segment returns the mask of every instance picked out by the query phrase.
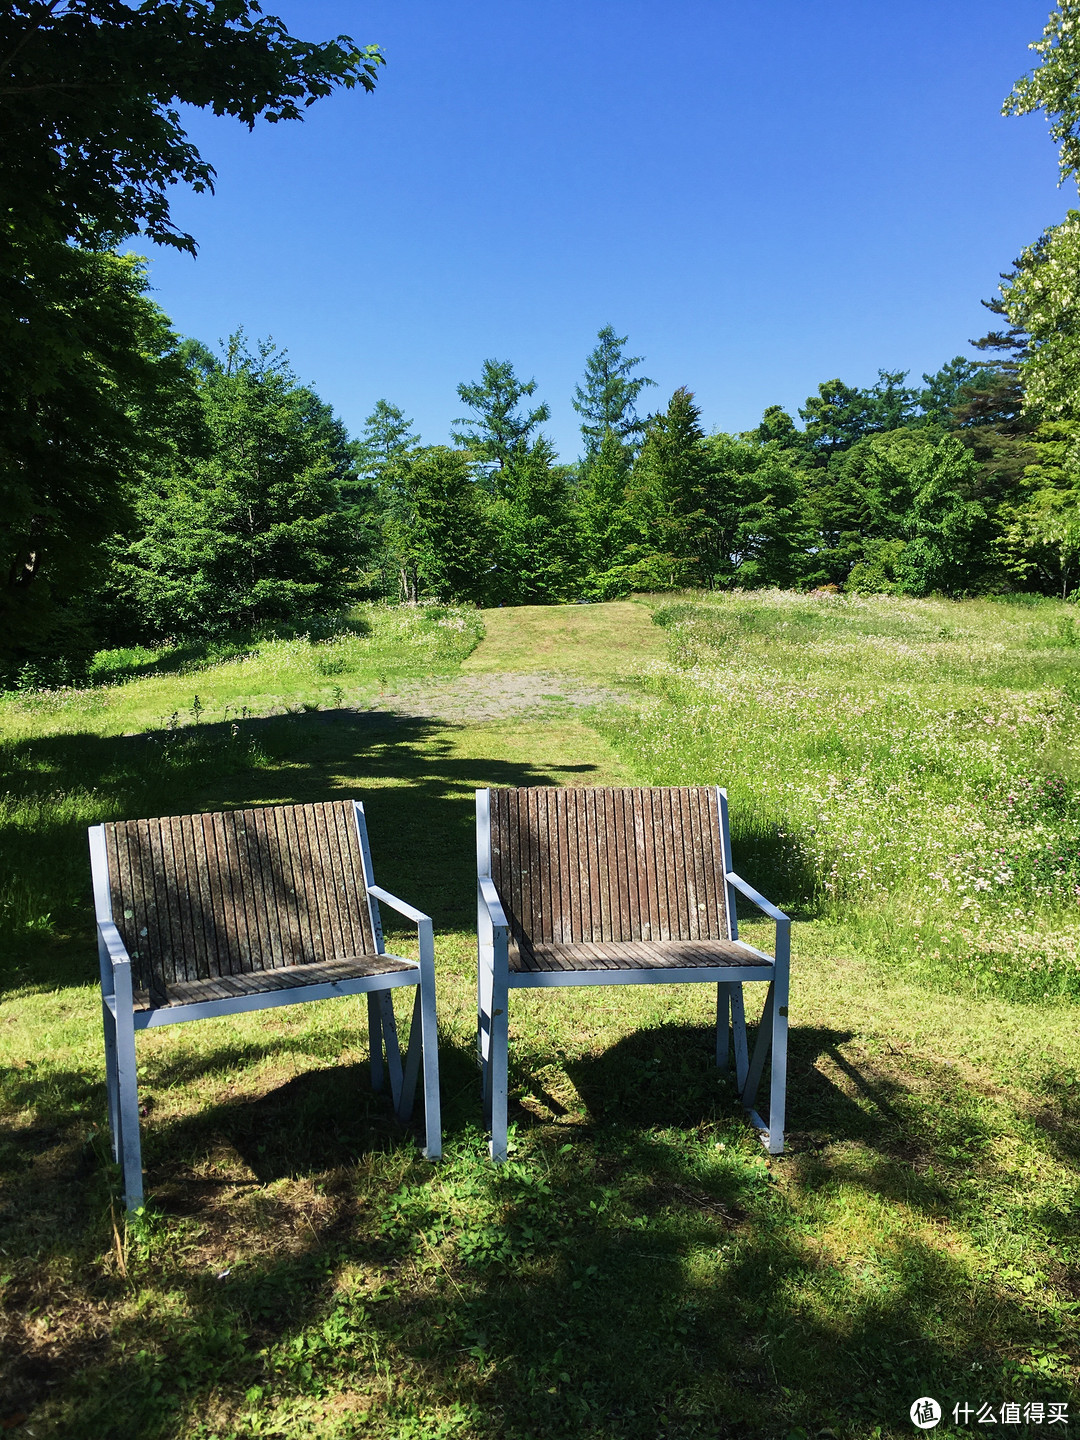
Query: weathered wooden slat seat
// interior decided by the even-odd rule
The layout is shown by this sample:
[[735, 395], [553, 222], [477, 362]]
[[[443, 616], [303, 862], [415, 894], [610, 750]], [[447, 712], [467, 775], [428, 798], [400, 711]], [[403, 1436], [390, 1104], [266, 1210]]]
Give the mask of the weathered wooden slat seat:
[[[733, 1048], [739, 1096], [773, 1154], [783, 1151], [790, 923], [787, 917], [732, 871], [726, 793], [716, 786], [699, 787], [498, 789], [477, 791], [478, 917], [478, 1042], [494, 1159], [506, 1156], [508, 993], [510, 989], [574, 985], [709, 982], [717, 984], [717, 1063], [726, 1068]], [[741, 893], [776, 923], [776, 954], [768, 955], [738, 939], [735, 893]], [[742, 988], [745, 981], [765, 981], [769, 987], [752, 1058], [748, 1055]], [[771, 1051], [769, 1126], [754, 1111], [756, 1091]]]
[[561, 944], [531, 943], [523, 939], [509, 943], [508, 960], [510, 971], [521, 974], [533, 971], [583, 971], [601, 969], [630, 970], [680, 968], [688, 966], [706, 966], [720, 969], [747, 964], [748, 947], [734, 942], [668, 940], [664, 941]]
[[[140, 1204], [143, 1190], [133, 1034], [141, 1029], [350, 994], [367, 993], [374, 1084], [381, 1086], [385, 1062], [398, 1115], [408, 1117], [422, 1058], [429, 1157], [441, 1153], [434, 997], [433, 939], [431, 919], [374, 884], [362, 804], [349, 800], [109, 823], [90, 830], [103, 999], [110, 1120], [116, 1157], [122, 1162], [128, 1207]], [[379, 902], [394, 908], [418, 926], [420, 959], [414, 962], [384, 952]], [[409, 1047], [403, 1069], [397, 1039], [391, 991], [404, 985], [417, 989]]]
[[393, 973], [408, 973], [416, 968], [412, 963], [383, 955], [351, 957], [309, 964], [290, 965], [280, 969], [222, 976], [212, 979], [173, 982], [155, 1004], [147, 990], [134, 991], [135, 1011], [194, 1003], [202, 1001], [265, 993], [274, 990], [286, 990], [305, 986]]

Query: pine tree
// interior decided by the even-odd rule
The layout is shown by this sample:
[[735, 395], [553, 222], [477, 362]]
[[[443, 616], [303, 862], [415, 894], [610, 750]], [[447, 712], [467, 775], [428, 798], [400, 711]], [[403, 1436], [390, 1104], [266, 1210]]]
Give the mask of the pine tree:
[[205, 456], [175, 453], [156, 485], [146, 485], [137, 502], [143, 533], [117, 561], [121, 580], [152, 632], [173, 636], [259, 628], [282, 622], [298, 622], [337, 610], [348, 601], [361, 561], [355, 519], [342, 503], [342, 487], [352, 475], [351, 447], [343, 425], [311, 390], [298, 384], [284, 356], [266, 341], [252, 353], [240, 332], [229, 340], [223, 362], [205, 368], [198, 383], [208, 442]]
[[622, 350], [628, 337], [617, 337], [612, 326], [607, 325], [598, 332], [598, 344], [586, 359], [585, 385], [575, 387], [573, 406], [584, 419], [581, 429], [588, 457], [599, 451], [608, 430], [623, 444], [635, 441], [645, 429], [646, 422], [637, 417], [635, 407], [641, 390], [656, 383], [647, 377], [632, 377], [633, 369], [642, 363], [643, 357], [624, 357]]
[[473, 384], [463, 382], [456, 387], [459, 398], [475, 412], [474, 417], [462, 417], [454, 424], [472, 428], [452, 431], [454, 441], [468, 450], [475, 459], [494, 463], [498, 468], [494, 483], [496, 493], [504, 487], [502, 474], [513, 459], [528, 450], [533, 431], [551, 416], [546, 402], [523, 412], [519, 408], [522, 400], [533, 395], [537, 388], [535, 379], [525, 382], [518, 380], [511, 361], [484, 360], [481, 380]]

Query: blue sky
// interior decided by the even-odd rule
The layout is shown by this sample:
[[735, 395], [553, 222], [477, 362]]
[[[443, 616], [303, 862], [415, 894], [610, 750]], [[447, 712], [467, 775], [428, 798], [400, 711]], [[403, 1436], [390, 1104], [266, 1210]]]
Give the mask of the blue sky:
[[388, 60], [375, 95], [345, 94], [317, 103], [303, 123], [246, 128], [193, 112], [189, 133], [219, 173], [215, 197], [176, 193], [175, 218], [199, 240], [198, 260], [156, 250], [150, 272], [156, 298], [181, 330], [213, 344], [239, 325], [288, 349], [296, 372], [334, 406], [354, 434], [380, 396], [403, 407], [427, 443], [443, 442], [460, 411], [456, 383], [477, 378], [484, 358], [509, 358], [553, 409], [548, 431], [567, 460], [580, 450], [571, 394], [600, 325], [613, 324], [660, 388], [646, 392], [651, 409], [682, 383], [695, 390], [707, 428], [749, 429], [772, 402], [794, 409], [827, 378], [869, 385], [880, 368], [932, 371], [989, 327], [981, 304], [1016, 254], [1076, 201], [1075, 189], [1056, 189], [1056, 156], [1041, 116], [1004, 120], [998, 110], [1045, 22], [1051, 0], [771, 0], [375, 0], [265, 0], [300, 37], [345, 33], [382, 47]]

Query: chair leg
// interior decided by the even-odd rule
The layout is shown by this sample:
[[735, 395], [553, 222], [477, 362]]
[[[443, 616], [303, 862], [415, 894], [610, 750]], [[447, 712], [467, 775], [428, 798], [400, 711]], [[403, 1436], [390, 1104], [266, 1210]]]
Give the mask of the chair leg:
[[368, 1021], [370, 1042], [371, 1088], [377, 1093], [381, 1091], [384, 1083], [384, 1069], [382, 1039], [378, 992], [370, 991], [367, 996]]
[[730, 1051], [729, 1015], [730, 1009], [730, 990], [727, 984], [720, 982], [717, 986], [716, 1038], [716, 1066], [725, 1075], [729, 1074]]
[[107, 1104], [108, 1120], [113, 1158], [118, 1164], [121, 1159], [121, 1126], [119, 1102], [119, 1082], [117, 1064], [117, 1030], [115, 1018], [108, 1004], [103, 1001], [102, 1007], [107, 1094]]
[[772, 1016], [772, 1055], [770, 1085], [769, 1150], [772, 1155], [783, 1154], [786, 1117], [786, 1097], [790, 960], [790, 921], [777, 924], [777, 939], [774, 1006]]
[[492, 976], [491, 993], [491, 1008], [489, 1015], [488, 1103], [491, 1130], [490, 1153], [493, 1161], [502, 1162], [507, 1158], [508, 1046], [508, 988], [505, 973]]
[[117, 1109], [119, 1121], [119, 1157], [122, 1165], [126, 1208], [130, 1211], [138, 1209], [143, 1203], [143, 1182], [137, 1087], [137, 1076], [133, 1009], [129, 1007], [125, 1009], [118, 1003], [116, 1030]]
[[772, 1043], [770, 1085], [769, 1131], [769, 1153], [775, 1155], [782, 1154], [784, 1149], [784, 1131], [786, 1115], [786, 1092], [788, 1032], [787, 1005], [778, 1003], [779, 995], [773, 1009], [772, 1022]]
[[401, 1102], [402, 1088], [402, 1067], [393, 1002], [393, 990], [387, 989], [378, 992], [381, 1028], [385, 1042], [387, 1068], [389, 1077], [392, 1103], [396, 1111]]
[[397, 1109], [397, 1117], [402, 1124], [407, 1124], [411, 1118], [423, 1046], [421, 1018], [421, 990], [417, 985], [410, 1024], [408, 1044], [405, 1057], [401, 1099]]
[[419, 1011], [418, 1021], [422, 1032], [422, 1057], [424, 1081], [425, 1125], [425, 1156], [432, 1161], [439, 1159], [442, 1153], [441, 1104], [439, 1077], [437, 1021], [433, 939], [429, 922], [420, 934], [420, 955], [421, 973], [418, 999]]
[[481, 951], [478, 961], [478, 1014], [477, 1043], [478, 1057], [481, 1070], [481, 1093], [487, 1108], [490, 1092], [491, 1016], [493, 975], [490, 955], [490, 951], [486, 954]]
[[748, 1068], [748, 1051], [743, 992], [742, 983], [732, 983], [729, 987], [734, 1055], [736, 1088], [741, 1093], [745, 1085]]

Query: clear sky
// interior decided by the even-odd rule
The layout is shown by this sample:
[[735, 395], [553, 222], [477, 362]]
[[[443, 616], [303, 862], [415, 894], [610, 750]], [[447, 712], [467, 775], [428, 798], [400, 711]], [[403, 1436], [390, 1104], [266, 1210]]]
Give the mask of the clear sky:
[[287, 348], [297, 373], [333, 405], [354, 434], [380, 396], [404, 408], [428, 443], [444, 442], [461, 408], [455, 385], [477, 379], [484, 358], [510, 359], [553, 408], [548, 430], [566, 460], [579, 453], [578, 419], [569, 401], [599, 326], [612, 323], [660, 386], [643, 396], [656, 408], [682, 383], [695, 390], [707, 428], [750, 429], [771, 402], [794, 409], [827, 378], [871, 384], [878, 368], [932, 371], [989, 327], [979, 300], [994, 293], [999, 272], [1077, 199], [1075, 188], [1056, 189], [1056, 156], [1042, 116], [1002, 119], [1001, 100], [1033, 58], [1026, 45], [1041, 34], [1050, 0], [645, 0], [263, 0], [305, 39], [343, 32], [383, 48], [388, 60], [374, 95], [344, 94], [316, 103], [303, 123], [245, 128], [194, 112], [189, 132], [219, 173], [215, 197], [176, 196], [175, 218], [199, 240], [199, 259], [155, 251], [151, 273], [156, 298], [180, 330], [212, 344], [240, 325]]

